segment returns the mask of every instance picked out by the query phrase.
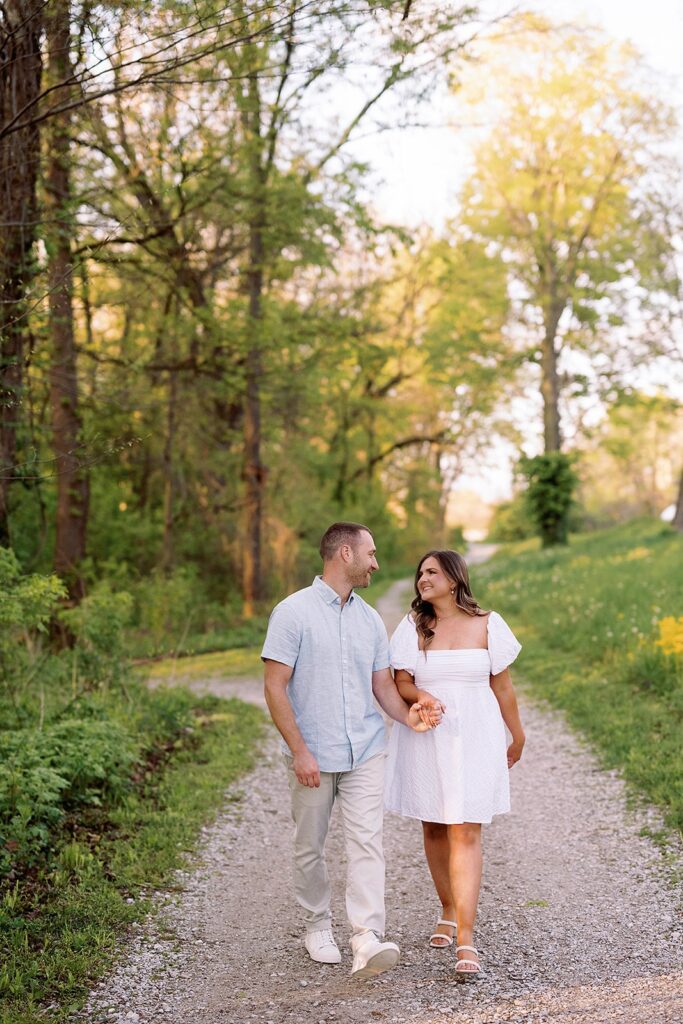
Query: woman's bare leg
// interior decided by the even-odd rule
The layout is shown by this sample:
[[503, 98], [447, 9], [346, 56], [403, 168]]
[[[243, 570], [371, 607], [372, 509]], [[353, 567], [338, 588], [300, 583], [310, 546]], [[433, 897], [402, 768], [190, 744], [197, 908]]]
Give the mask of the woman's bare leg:
[[[473, 939], [481, 883], [482, 863], [481, 825], [476, 823], [446, 825], [450, 848], [450, 883], [455, 899], [458, 945], [475, 945]], [[477, 960], [476, 956], [470, 952], [464, 952], [461, 958]], [[476, 970], [472, 966], [468, 970]]]
[[[424, 847], [427, 861], [437, 894], [442, 906], [441, 917], [448, 920], [455, 920], [455, 906], [451, 889], [450, 874], [450, 849], [448, 833], [446, 824], [427, 822], [422, 821]], [[434, 928], [435, 934], [442, 933], [445, 938], [453, 936], [454, 928], [442, 925]], [[437, 939], [434, 944], [447, 945], [445, 941], [441, 943]]]

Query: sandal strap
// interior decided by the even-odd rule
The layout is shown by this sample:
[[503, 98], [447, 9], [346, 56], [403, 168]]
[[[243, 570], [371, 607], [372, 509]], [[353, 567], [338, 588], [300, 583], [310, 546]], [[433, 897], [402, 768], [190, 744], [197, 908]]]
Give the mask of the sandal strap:
[[458, 922], [442, 918], [439, 918], [436, 923], [436, 926], [443, 925], [449, 926], [455, 928], [457, 927], [457, 923]]
[[474, 947], [470, 945], [460, 945], [456, 947], [456, 952], [459, 952], [461, 950], [467, 950], [473, 952], [478, 955], [478, 950]]
[[[481, 965], [476, 961], [468, 959], [462, 959], [457, 961], [455, 966], [455, 970], [458, 971], [459, 965], [464, 964], [468, 964], [474, 966], [477, 970], [477, 971], [481, 970]], [[474, 970], [473, 972], [467, 971], [463, 971], [459, 973], [476, 973]]]

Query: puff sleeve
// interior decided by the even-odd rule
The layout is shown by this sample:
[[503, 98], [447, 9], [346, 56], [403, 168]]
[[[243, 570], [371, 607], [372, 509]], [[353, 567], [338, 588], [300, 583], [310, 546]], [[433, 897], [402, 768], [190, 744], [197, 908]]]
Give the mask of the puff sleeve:
[[489, 616], [487, 625], [489, 654], [491, 663], [491, 673], [495, 675], [501, 672], [515, 660], [521, 650], [521, 646], [505, 621], [498, 613], [492, 611]]
[[414, 675], [418, 652], [418, 640], [415, 625], [410, 616], [406, 615], [401, 621], [392, 635], [390, 643], [390, 663], [393, 670], [402, 669]]

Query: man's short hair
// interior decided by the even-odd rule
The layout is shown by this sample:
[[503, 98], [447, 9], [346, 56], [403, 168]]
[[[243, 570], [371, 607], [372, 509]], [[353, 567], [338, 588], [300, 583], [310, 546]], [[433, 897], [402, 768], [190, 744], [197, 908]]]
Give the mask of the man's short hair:
[[370, 529], [365, 525], [353, 522], [335, 522], [327, 529], [321, 539], [319, 551], [324, 562], [333, 557], [342, 545], [346, 544], [355, 547], [362, 532], [367, 532], [372, 536]]

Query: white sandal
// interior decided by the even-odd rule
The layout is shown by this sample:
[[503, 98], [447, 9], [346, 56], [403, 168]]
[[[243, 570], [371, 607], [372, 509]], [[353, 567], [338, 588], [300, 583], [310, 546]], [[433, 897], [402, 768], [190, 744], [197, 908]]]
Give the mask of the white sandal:
[[[434, 931], [429, 939], [429, 946], [436, 948], [448, 948], [453, 944], [454, 938], [443, 933]], [[455, 930], [457, 926], [456, 922], [449, 919], [439, 918], [436, 923], [435, 927], [442, 925], [450, 926]], [[444, 941], [433, 941], [436, 939]]]
[[[455, 971], [458, 982], [466, 982], [476, 980], [482, 973], [480, 962], [470, 959], [462, 958], [456, 960]], [[456, 946], [456, 954], [462, 950], [469, 951], [478, 956], [478, 951], [475, 947], [468, 945]], [[475, 970], [459, 969], [460, 965], [466, 965], [470, 965], [476, 968]]]

